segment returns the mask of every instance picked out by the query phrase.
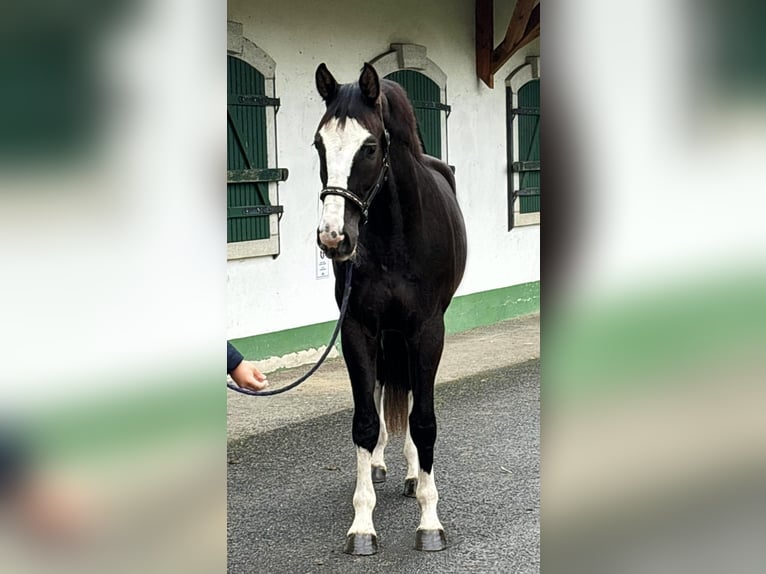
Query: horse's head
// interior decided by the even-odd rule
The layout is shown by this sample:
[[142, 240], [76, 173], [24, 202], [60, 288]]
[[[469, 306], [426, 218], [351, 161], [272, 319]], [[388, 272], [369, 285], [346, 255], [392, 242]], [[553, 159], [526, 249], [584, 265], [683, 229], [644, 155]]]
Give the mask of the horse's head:
[[357, 84], [339, 85], [323, 63], [316, 69], [316, 87], [328, 107], [316, 131], [314, 144], [319, 154], [323, 209], [317, 232], [318, 245], [329, 257], [342, 261], [352, 256], [356, 250], [360, 225], [367, 217], [366, 211], [374, 196], [384, 183], [387, 167], [388, 137], [383, 124], [381, 109], [381, 89], [378, 74], [370, 64], [365, 63]]

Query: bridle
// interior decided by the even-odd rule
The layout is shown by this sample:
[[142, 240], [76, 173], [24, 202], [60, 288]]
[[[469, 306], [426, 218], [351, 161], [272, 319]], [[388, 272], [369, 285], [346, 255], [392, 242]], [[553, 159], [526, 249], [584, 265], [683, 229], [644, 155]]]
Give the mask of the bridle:
[[320, 194], [320, 200], [324, 201], [325, 197], [332, 195], [338, 196], [348, 200], [356, 207], [360, 210], [362, 217], [362, 224], [367, 222], [369, 209], [374, 199], [387, 179], [389, 164], [389, 156], [390, 138], [388, 130], [384, 128], [384, 136], [386, 147], [382, 165], [376, 181], [367, 191], [362, 199], [348, 189], [334, 186], [324, 187]]

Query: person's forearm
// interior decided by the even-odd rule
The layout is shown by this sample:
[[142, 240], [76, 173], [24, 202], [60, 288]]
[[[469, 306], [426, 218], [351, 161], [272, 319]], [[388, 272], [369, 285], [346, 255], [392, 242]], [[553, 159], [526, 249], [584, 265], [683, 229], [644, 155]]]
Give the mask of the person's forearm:
[[231, 373], [243, 360], [243, 355], [229, 342], [227, 342], [227, 373]]

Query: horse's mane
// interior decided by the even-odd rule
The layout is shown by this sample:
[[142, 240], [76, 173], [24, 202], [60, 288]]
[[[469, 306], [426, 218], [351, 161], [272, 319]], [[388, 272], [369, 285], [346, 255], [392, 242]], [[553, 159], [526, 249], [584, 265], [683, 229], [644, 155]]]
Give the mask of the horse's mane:
[[383, 109], [384, 120], [391, 136], [392, 142], [398, 142], [404, 145], [415, 158], [423, 165], [431, 170], [439, 173], [447, 182], [453, 194], [457, 193], [454, 175], [447, 164], [435, 158], [425, 155], [422, 142], [418, 132], [416, 119], [411, 104], [405, 91], [398, 83], [387, 80], [381, 80], [381, 89], [385, 97]]
[[389, 131], [392, 141], [402, 143], [419, 160], [423, 154], [421, 143], [418, 133], [416, 119], [407, 95], [403, 88], [397, 83], [390, 80], [382, 79], [380, 83], [383, 96], [382, 100], [384, 122]]

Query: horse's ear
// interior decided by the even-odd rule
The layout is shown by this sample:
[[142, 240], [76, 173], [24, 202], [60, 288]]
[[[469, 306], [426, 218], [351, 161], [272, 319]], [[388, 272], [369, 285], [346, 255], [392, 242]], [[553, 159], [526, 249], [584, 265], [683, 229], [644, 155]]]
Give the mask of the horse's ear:
[[326, 103], [329, 104], [336, 97], [338, 90], [338, 84], [324, 63], [321, 63], [316, 70], [315, 77], [316, 85], [318, 92]]
[[379, 77], [374, 67], [370, 63], [365, 63], [359, 79], [359, 85], [363, 96], [366, 102], [370, 105], [374, 105], [377, 101], [380, 94], [380, 82]]

